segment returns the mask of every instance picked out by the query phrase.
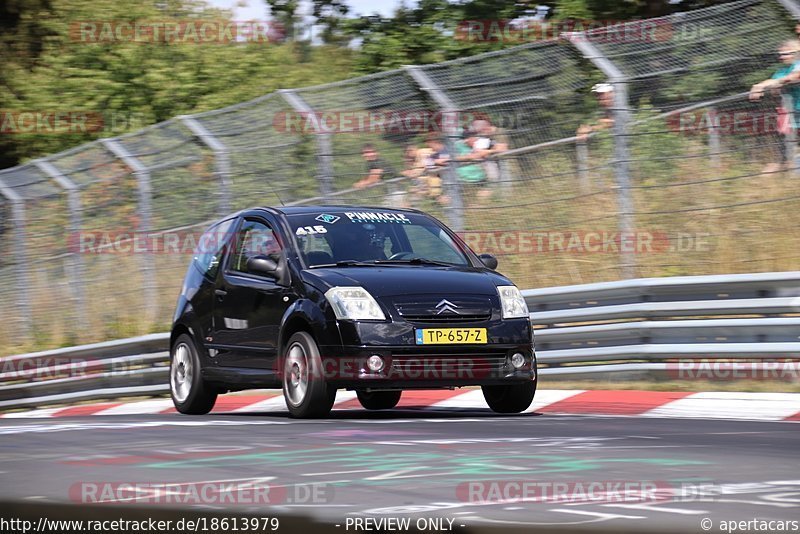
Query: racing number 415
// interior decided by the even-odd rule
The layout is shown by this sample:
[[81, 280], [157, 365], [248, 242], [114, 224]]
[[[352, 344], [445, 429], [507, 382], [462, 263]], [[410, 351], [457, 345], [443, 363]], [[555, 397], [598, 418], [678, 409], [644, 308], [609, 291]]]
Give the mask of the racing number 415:
[[307, 235], [319, 234], [323, 233], [327, 233], [327, 229], [321, 225], [316, 225], [313, 226], [298, 227], [296, 231], [296, 235], [300, 236]]

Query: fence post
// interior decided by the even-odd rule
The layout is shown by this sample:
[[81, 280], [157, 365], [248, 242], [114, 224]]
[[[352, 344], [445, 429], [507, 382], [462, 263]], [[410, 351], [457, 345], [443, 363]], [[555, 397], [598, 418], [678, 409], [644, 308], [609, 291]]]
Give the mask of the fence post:
[[292, 90], [278, 90], [284, 99], [294, 110], [311, 118], [312, 123], [316, 125], [315, 141], [317, 152], [317, 162], [318, 170], [317, 177], [319, 184], [320, 195], [327, 200], [333, 192], [333, 150], [332, 146], [331, 135], [323, 132], [318, 123], [313, 110], [310, 105]]
[[590, 185], [588, 169], [588, 162], [589, 158], [588, 143], [585, 141], [576, 141], [576, 159], [579, 183], [579, 187], [582, 193], [588, 193], [590, 189]]
[[[121, 160], [130, 168], [136, 178], [139, 195], [139, 226], [138, 231], [149, 233], [152, 229], [151, 215], [152, 211], [152, 192], [150, 170], [114, 138], [101, 139], [102, 144], [115, 156]], [[146, 319], [151, 322], [154, 318], [156, 308], [158, 303], [155, 282], [154, 258], [152, 252], [148, 251], [142, 255], [141, 268], [143, 280], [143, 289], [145, 305], [148, 315]]]
[[712, 118], [708, 133], [708, 139], [710, 162], [714, 169], [719, 170], [721, 165], [720, 154], [721, 150], [720, 139], [720, 135], [716, 113], [716, 108], [712, 107], [708, 107], [708, 115]]
[[[80, 188], [51, 163], [45, 160], [37, 160], [32, 163], [45, 174], [51, 178], [62, 188], [66, 190], [70, 216], [69, 230], [73, 241], [79, 237], [78, 233], [83, 229], [82, 218], [82, 204], [80, 194]], [[84, 285], [85, 277], [83, 258], [80, 251], [71, 251], [69, 255], [69, 269], [70, 284], [74, 300], [77, 305], [78, 327], [82, 329], [89, 329], [88, 312], [86, 308], [85, 291]]]
[[223, 216], [231, 211], [231, 194], [230, 190], [231, 182], [231, 175], [229, 151], [225, 145], [218, 139], [201, 123], [191, 116], [184, 115], [177, 117], [198, 139], [214, 153], [215, 163], [215, 173], [219, 181], [219, 192], [218, 215]]
[[784, 137], [784, 142], [787, 165], [787, 169], [792, 171], [793, 175], [799, 173], [796, 160], [797, 154], [797, 144], [796, 119], [794, 111], [794, 104], [792, 96], [784, 91], [781, 95], [781, 104], [787, 114], [787, 119], [791, 127], [787, 129], [787, 133]]
[[777, 0], [795, 19], [800, 20], [800, 5], [796, 3], [796, 0]]
[[631, 196], [630, 181], [628, 135], [630, 120], [630, 108], [628, 94], [628, 77], [621, 72], [613, 62], [606, 58], [593, 42], [582, 33], [565, 34], [565, 36], [584, 56], [607, 76], [614, 87], [614, 101], [612, 111], [614, 122], [613, 128], [614, 148], [614, 164], [617, 186], [617, 199], [619, 215], [618, 225], [621, 237], [620, 251], [622, 276], [626, 278], [636, 277], [636, 258], [634, 250], [628, 245], [633, 235], [633, 204]]
[[30, 299], [31, 282], [28, 270], [30, 263], [27, 252], [26, 220], [24, 200], [11, 188], [0, 181], [0, 194], [10, 201], [12, 210], [11, 217], [14, 229], [13, 245], [14, 249], [11, 256], [15, 258], [16, 282], [15, 293], [17, 297], [15, 305], [20, 318], [20, 326], [19, 331], [21, 339], [30, 340], [32, 331], [32, 322]]
[[405, 70], [417, 84], [422, 91], [426, 92], [442, 111], [445, 135], [445, 142], [447, 150], [450, 155], [450, 160], [445, 171], [445, 177], [443, 181], [450, 203], [446, 209], [449, 225], [456, 231], [464, 231], [464, 209], [460, 182], [458, 178], [455, 145], [459, 135], [457, 123], [458, 109], [445, 92], [422, 70], [416, 66], [404, 66]]

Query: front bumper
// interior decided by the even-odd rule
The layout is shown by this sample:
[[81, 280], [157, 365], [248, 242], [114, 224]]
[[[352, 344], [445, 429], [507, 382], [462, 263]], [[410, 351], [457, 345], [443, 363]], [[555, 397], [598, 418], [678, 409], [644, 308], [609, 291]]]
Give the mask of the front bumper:
[[[525, 320], [499, 321], [452, 325], [413, 325], [409, 323], [355, 322], [339, 321], [339, 328], [343, 345], [320, 346], [324, 375], [327, 382], [338, 388], [401, 389], [424, 389], [522, 383], [536, 379], [536, 362], [529, 321]], [[487, 344], [420, 345], [416, 344], [415, 328], [439, 328], [438, 327], [487, 328]], [[370, 369], [366, 361], [373, 355], [379, 356], [385, 365], [380, 369]], [[516, 369], [511, 363], [511, 354], [520, 353], [525, 357], [525, 365]]]

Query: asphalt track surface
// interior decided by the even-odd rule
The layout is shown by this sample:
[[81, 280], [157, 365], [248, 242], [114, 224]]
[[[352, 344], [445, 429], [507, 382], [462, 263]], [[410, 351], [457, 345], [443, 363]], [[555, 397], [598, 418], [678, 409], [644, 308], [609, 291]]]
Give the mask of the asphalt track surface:
[[[797, 423], [527, 414], [503, 417], [482, 409], [400, 409], [378, 413], [355, 409], [336, 411], [326, 420], [291, 420], [286, 412], [194, 415], [167, 414], [0, 420], [0, 498], [41, 502], [69, 502], [99, 498], [124, 503], [133, 494], [117, 491], [121, 482], [151, 485], [186, 483], [174, 498], [185, 498], [189, 509], [301, 513], [345, 526], [347, 517], [453, 519], [456, 526], [506, 525], [511, 526], [578, 525], [645, 532], [667, 528], [683, 532], [721, 532], [721, 521], [800, 520], [800, 427]], [[234, 503], [207, 494], [197, 501], [188, 484], [211, 481], [268, 486], [271, 505], [263, 502], [264, 494], [241, 493]], [[622, 502], [614, 492], [621, 481], [640, 485], [639, 502]], [[605, 501], [591, 501], [579, 496], [594, 495], [579, 488], [593, 482], [603, 484]], [[540, 483], [539, 490], [520, 501], [513, 482]], [[562, 482], [560, 502], [542, 496], [543, 488]], [[712, 529], [702, 530], [702, 520], [712, 520]], [[657, 499], [644, 492], [657, 486]]]

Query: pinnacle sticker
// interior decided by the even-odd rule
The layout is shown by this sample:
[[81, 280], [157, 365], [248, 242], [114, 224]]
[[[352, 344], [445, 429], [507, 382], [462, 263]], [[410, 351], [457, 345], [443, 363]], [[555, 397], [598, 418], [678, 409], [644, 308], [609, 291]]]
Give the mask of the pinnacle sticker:
[[340, 218], [340, 217], [334, 215], [326, 214], [319, 214], [315, 219], [315, 220], [329, 224], [333, 224], [337, 222]]
[[401, 213], [381, 212], [345, 212], [345, 215], [349, 218], [351, 222], [358, 223], [374, 222], [381, 223], [388, 223], [411, 224], [411, 222], [406, 215]]

